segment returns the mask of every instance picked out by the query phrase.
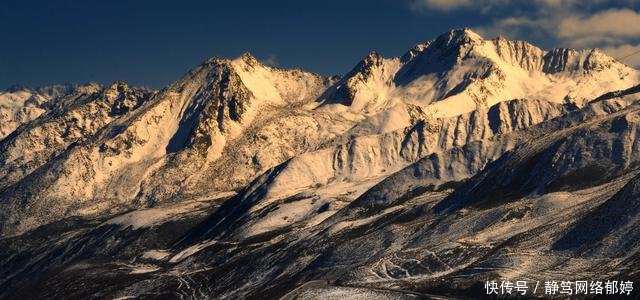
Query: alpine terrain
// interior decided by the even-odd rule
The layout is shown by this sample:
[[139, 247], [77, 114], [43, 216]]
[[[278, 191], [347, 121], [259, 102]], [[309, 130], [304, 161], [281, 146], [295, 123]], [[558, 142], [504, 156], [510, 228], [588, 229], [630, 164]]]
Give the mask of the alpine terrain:
[[487, 298], [486, 281], [529, 281], [619, 280], [640, 282], [640, 139], [640, 72], [597, 50], [541, 49], [525, 41], [486, 39], [468, 29], [453, 30], [413, 47], [400, 57], [386, 58], [372, 51], [343, 76], [325, 77], [298, 69], [282, 69], [266, 65], [247, 53], [235, 59], [212, 57], [158, 92], [119, 81], [104, 86], [95, 83], [34, 88], [14, 87], [0, 92], [0, 299], [157, 299], [352, 299]]

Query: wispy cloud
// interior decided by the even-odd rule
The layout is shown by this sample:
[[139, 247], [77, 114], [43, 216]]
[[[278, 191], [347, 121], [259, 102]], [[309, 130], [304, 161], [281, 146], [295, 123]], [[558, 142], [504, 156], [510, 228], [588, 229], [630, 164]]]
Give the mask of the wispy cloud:
[[557, 33], [559, 37], [579, 41], [583, 44], [587, 45], [604, 41], [609, 41], [612, 39], [620, 39], [640, 37], [640, 13], [629, 9], [608, 9], [610, 10], [601, 11], [587, 17], [570, 16], [560, 21]]
[[278, 60], [276, 56], [272, 54], [269, 54], [267, 58], [263, 61], [264, 64], [275, 67], [279, 65], [279, 64]]
[[625, 44], [615, 47], [608, 47], [601, 49], [606, 53], [616, 58], [620, 58], [627, 56], [623, 61], [628, 64], [633, 66], [640, 67], [640, 54], [629, 56], [631, 54], [640, 51], [640, 44], [634, 45]]

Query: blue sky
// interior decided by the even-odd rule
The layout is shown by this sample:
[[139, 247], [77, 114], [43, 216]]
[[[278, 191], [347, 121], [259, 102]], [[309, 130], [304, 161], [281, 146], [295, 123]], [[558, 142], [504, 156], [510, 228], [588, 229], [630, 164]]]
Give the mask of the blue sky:
[[[175, 80], [191, 68], [211, 56], [236, 57], [247, 50], [260, 59], [281, 67], [298, 67], [325, 75], [345, 73], [370, 51], [375, 50], [386, 56], [398, 56], [417, 43], [428, 40], [452, 28], [470, 27], [487, 38], [501, 34], [513, 39], [525, 39], [543, 48], [560, 47], [589, 48], [598, 46], [615, 57], [640, 50], [640, 0], [620, 0], [616, 1], [538, 0], [525, 1], [511, 0], [404, 0], [246, 1], [120, 1], [5, 0], [0, 11], [0, 88], [15, 84], [38, 86], [64, 82], [81, 83], [91, 81], [106, 83], [119, 79], [135, 84], [160, 88]], [[640, 54], [626, 60], [629, 65], [640, 66]]]

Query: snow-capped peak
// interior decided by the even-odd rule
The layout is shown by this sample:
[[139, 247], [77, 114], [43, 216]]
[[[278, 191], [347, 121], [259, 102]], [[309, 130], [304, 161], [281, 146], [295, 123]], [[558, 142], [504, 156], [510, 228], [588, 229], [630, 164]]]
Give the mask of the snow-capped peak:
[[457, 47], [462, 45], [471, 44], [475, 44], [484, 42], [484, 38], [467, 27], [462, 29], [454, 29], [447, 32], [443, 34], [436, 38], [434, 44], [440, 45], [448, 48]]
[[376, 52], [372, 51], [365, 57], [348, 73], [332, 87], [325, 92], [319, 99], [327, 105], [338, 103], [349, 106], [352, 111], [361, 111], [374, 112], [390, 105], [386, 101], [390, 98], [386, 97], [394, 85], [393, 78], [401, 64], [399, 58], [388, 59], [384, 58]]
[[284, 105], [314, 100], [317, 96], [326, 86], [328, 79], [316, 74], [296, 69], [283, 69], [269, 66], [261, 62], [247, 51], [239, 57], [230, 61], [230, 65], [240, 77], [242, 82], [254, 96], [259, 103], [269, 103], [275, 105]]
[[[386, 58], [375, 52], [369, 53], [340, 81], [297, 69], [288, 70], [265, 65], [248, 52], [235, 59], [213, 57], [196, 67], [170, 86], [152, 95], [138, 92], [120, 81], [104, 88], [96, 84], [76, 87], [74, 93], [55, 106], [54, 111], [1, 142], [7, 151], [0, 151], [0, 183], [18, 187], [25, 177], [35, 181], [49, 179], [37, 185], [47, 186], [30, 195], [16, 195], [16, 204], [47, 199], [61, 207], [57, 216], [63, 215], [68, 207], [84, 207], [104, 199], [137, 200], [136, 204], [166, 200], [187, 190], [191, 193], [204, 188], [225, 190], [238, 188], [256, 175], [310, 149], [358, 136], [399, 132], [421, 120], [461, 116], [476, 110], [481, 111], [501, 102], [517, 99], [551, 102], [580, 104], [607, 91], [624, 89], [638, 84], [638, 72], [614, 61], [599, 51], [554, 50], [546, 52], [528, 43], [501, 38], [486, 40], [469, 29], [458, 29], [416, 46], [400, 58]], [[42, 220], [23, 225], [28, 228]]]
[[558, 103], [571, 102], [581, 105], [585, 100], [597, 97], [603, 86], [610, 90], [619, 90], [637, 84], [640, 75], [637, 71], [622, 64], [598, 50], [577, 50], [561, 48], [545, 51], [525, 41], [514, 41], [501, 37], [488, 40], [467, 28], [449, 31], [428, 42], [419, 44], [407, 52], [400, 58], [384, 58], [375, 53], [370, 54], [320, 99], [326, 104], [340, 104], [348, 106], [350, 110], [371, 113], [383, 111], [400, 103], [405, 103], [425, 107], [426, 111], [437, 116], [450, 116], [462, 114], [480, 107], [487, 107], [502, 101], [526, 98], [550, 101]]
[[244, 61], [246, 63], [250, 65], [264, 65], [255, 57], [249, 52], [245, 52], [237, 59], [240, 59]]

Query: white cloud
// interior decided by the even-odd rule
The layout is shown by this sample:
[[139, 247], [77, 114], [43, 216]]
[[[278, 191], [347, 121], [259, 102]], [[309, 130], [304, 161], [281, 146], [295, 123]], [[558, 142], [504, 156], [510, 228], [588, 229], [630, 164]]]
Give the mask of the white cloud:
[[640, 14], [630, 9], [611, 9], [609, 10], [601, 11], [585, 18], [573, 16], [564, 19], [560, 22], [558, 30], [558, 36], [564, 38], [580, 38], [597, 36], [604, 37], [640, 37]]
[[510, 38], [517, 38], [523, 35], [524, 31], [529, 30], [537, 31], [539, 33], [546, 33], [554, 28], [554, 22], [543, 19], [535, 19], [527, 17], [505, 17], [507, 18], [496, 20], [491, 24], [478, 27], [473, 29], [487, 37], [494, 37], [500, 35], [506, 36]]
[[[602, 51], [615, 58], [618, 59], [622, 58], [622, 61], [628, 65], [632, 66], [636, 68], [640, 68], [640, 53], [637, 52], [640, 51], [640, 44], [634, 45], [629, 44], [626, 44], [615, 47], [606, 47], [601, 49]], [[624, 56], [629, 56], [625, 58], [623, 58]], [[630, 54], [637, 53], [634, 55]]]
[[578, 5], [576, 1], [564, 0], [538, 0], [545, 2], [545, 8], [525, 15], [513, 16], [508, 16], [476, 28], [480, 32], [488, 36], [503, 35], [515, 38], [525, 35], [541, 38], [547, 38], [555, 41], [560, 46], [570, 46], [576, 48], [587, 48], [620, 45], [628, 43], [633, 40], [640, 39], [640, 13], [630, 9], [611, 9], [599, 11], [591, 14], [579, 9], [570, 10], [553, 8], [557, 6]]
[[276, 56], [272, 54], [271, 54], [262, 62], [265, 64], [274, 67], [279, 65], [279, 64], [278, 60]]
[[597, 35], [592, 35], [585, 36], [563, 37], [557, 37], [563, 44], [571, 47], [580, 49], [587, 48], [600, 47], [604, 45], [619, 45], [625, 43], [625, 39], [619, 37], [604, 35]]

